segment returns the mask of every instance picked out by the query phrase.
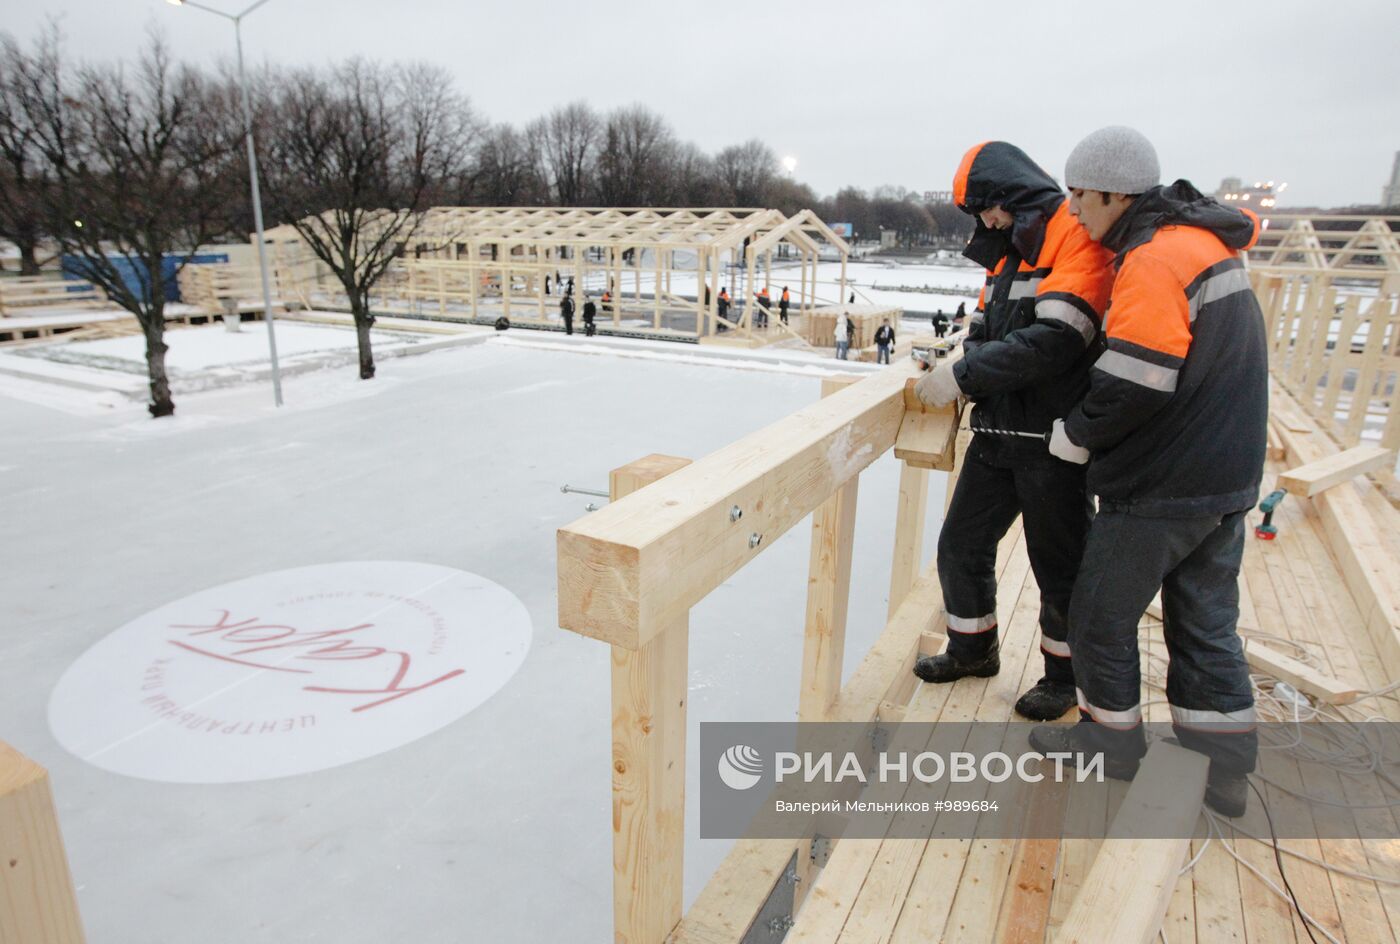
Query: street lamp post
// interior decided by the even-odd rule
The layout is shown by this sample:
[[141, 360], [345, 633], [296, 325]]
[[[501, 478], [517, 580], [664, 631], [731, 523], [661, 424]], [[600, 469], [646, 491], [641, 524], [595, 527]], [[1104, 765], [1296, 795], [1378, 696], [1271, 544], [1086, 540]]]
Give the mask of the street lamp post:
[[187, 6], [231, 20], [235, 29], [238, 72], [245, 126], [245, 138], [250, 172], [251, 192], [264, 303], [265, 322], [267, 326], [273, 388], [275, 404], [280, 407], [283, 403], [266, 249], [257, 162], [254, 145], [252, 115], [244, 65], [241, 37], [241, 20], [269, 1], [259, 0], [235, 16], [190, 0], [168, 0], [172, 5]]

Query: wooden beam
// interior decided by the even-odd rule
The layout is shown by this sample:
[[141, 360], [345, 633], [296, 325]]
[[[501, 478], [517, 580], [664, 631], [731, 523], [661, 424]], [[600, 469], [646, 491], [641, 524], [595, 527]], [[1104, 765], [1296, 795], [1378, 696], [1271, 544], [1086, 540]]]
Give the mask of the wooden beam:
[[1309, 497], [1371, 471], [1394, 467], [1395, 451], [1374, 446], [1358, 446], [1297, 467], [1281, 474], [1278, 480], [1279, 486], [1291, 494], [1303, 497]]
[[1151, 746], [1092, 865], [1090, 872], [1055, 940], [1057, 944], [1152, 944], [1157, 938], [1190, 845], [1191, 835], [1203, 801], [1208, 764], [1206, 756], [1160, 741]]
[[1323, 673], [1300, 661], [1271, 649], [1262, 643], [1245, 637], [1245, 657], [1252, 669], [1288, 683], [1295, 688], [1327, 704], [1348, 704], [1356, 701], [1360, 694], [1356, 686], [1348, 685]]
[[928, 493], [928, 470], [904, 461], [901, 470], [887, 616], [891, 619], [904, 600], [921, 568]]
[[903, 387], [918, 367], [911, 363], [889, 367], [840, 392], [721, 449], [655, 485], [577, 521], [558, 532], [559, 622], [564, 628], [630, 648], [640, 648], [660, 626], [668, 625], [809, 513], [893, 445], [904, 410]]
[[[1329, 547], [1380, 658], [1392, 677], [1400, 677], [1400, 562], [1379, 531], [1400, 529], [1400, 516], [1387, 504], [1367, 508], [1362, 494], [1375, 488], [1364, 479], [1313, 495], [1312, 504], [1322, 524]], [[1328, 456], [1330, 449], [1320, 443], [1311, 423], [1297, 418], [1288, 405], [1295, 401], [1278, 384], [1271, 384], [1271, 411], [1293, 414], [1300, 431], [1285, 423], [1278, 429], [1292, 463], [1308, 464]]]
[[[817, 509], [813, 516], [802, 668], [799, 702], [799, 722], [825, 721], [827, 712], [840, 689], [844, 653], [859, 478], [853, 477]], [[828, 397], [850, 385], [847, 379], [838, 377], [822, 382], [822, 397]]]
[[[615, 944], [661, 944], [680, 921], [682, 910], [686, 715], [688, 660], [688, 616], [682, 616], [659, 630], [640, 650], [612, 647], [612, 787], [614, 935]], [[610, 493], [616, 501], [689, 464], [689, 459], [652, 454], [610, 473]]]
[[47, 771], [8, 745], [0, 741], [0, 942], [19, 944], [81, 944], [84, 938], [72, 881], [57, 819]]
[[[801, 842], [796, 839], [738, 839], [685, 916], [669, 944], [734, 944], [742, 939]], [[936, 645], [946, 625], [940, 586], [934, 564], [915, 583], [902, 606], [846, 682], [829, 713], [830, 720], [844, 722], [867, 722], [875, 718], [889, 691], [898, 686], [911, 656], [927, 635], [930, 647]]]

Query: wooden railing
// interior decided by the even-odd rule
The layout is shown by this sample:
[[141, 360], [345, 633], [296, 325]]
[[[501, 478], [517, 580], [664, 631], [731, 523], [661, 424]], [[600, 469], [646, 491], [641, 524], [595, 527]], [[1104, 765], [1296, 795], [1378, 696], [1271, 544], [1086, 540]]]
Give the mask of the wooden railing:
[[[612, 473], [612, 504], [558, 532], [559, 625], [612, 645], [612, 767], [615, 941], [627, 944], [740, 940], [790, 863], [805, 877], [811, 840], [740, 840], [683, 920], [682, 903], [686, 689], [690, 609], [809, 514], [813, 516], [809, 580], [798, 720], [874, 721], [884, 704], [906, 702], [916, 681], [910, 670], [919, 653], [938, 649], [945, 620], [935, 573], [919, 574], [930, 468], [951, 469], [959, 417], [956, 410], [926, 411], [911, 394], [918, 367], [907, 361], [863, 378], [828, 378], [821, 401], [693, 463], [679, 458], [652, 455]], [[887, 627], [843, 688], [841, 680], [858, 481], [860, 472], [892, 448], [902, 460]]]
[[1271, 374], [1341, 447], [1351, 447], [1365, 439], [1389, 448], [1400, 448], [1400, 420], [1394, 407], [1400, 384], [1400, 241], [1390, 227], [1394, 218], [1284, 218], [1273, 220], [1266, 239], [1250, 251], [1250, 277], [1265, 316], [1270, 344]]

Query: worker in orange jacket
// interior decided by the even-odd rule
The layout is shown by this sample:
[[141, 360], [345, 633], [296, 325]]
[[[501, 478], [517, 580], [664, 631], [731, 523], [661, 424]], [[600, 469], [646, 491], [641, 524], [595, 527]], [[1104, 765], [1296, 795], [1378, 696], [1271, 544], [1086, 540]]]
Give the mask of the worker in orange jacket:
[[955, 204], [978, 220], [965, 254], [988, 271], [978, 310], [969, 320], [961, 360], [944, 360], [915, 387], [922, 402], [940, 408], [963, 396], [974, 403], [971, 425], [974, 432], [938, 541], [937, 564], [947, 616], [948, 642], [944, 652], [919, 659], [913, 671], [927, 683], [996, 675], [1000, 669], [995, 565], [998, 544], [1019, 515], [1023, 521], [1027, 550], [1041, 593], [1039, 624], [1044, 676], [1015, 703], [1017, 713], [1036, 720], [1056, 719], [1074, 707], [1076, 698], [1067, 619], [1069, 603], [1092, 514], [1083, 467], [1053, 456], [1046, 446], [1052, 423], [1081, 399], [1100, 348], [1100, 326], [1112, 279], [1111, 254], [1090, 240], [1068, 211], [1065, 194], [1051, 177], [1015, 145], [990, 140], [967, 151], [953, 182]]
[[1117, 273], [1105, 327], [1107, 348], [1094, 365], [1087, 396], [1054, 425], [1049, 451], [1070, 462], [1088, 463], [1088, 486], [1099, 502], [1069, 611], [1081, 724], [1038, 726], [1030, 738], [1039, 751], [1102, 752], [1109, 775], [1131, 778], [1146, 747], [1141, 708], [1138, 621], [1155, 595], [1161, 591], [1169, 663], [1165, 693], [1179, 742], [1211, 757], [1205, 802], [1226, 817], [1243, 814], [1258, 750], [1252, 687], [1237, 628], [1245, 514], [1258, 498], [1265, 458], [1268, 391], [1266, 328], [1240, 254], [1258, 238], [1258, 218], [1205, 197], [1185, 180], [1161, 187], [1156, 151], [1144, 136], [1130, 128], [1106, 127], [1088, 136], [1072, 152], [1065, 168], [1071, 208], [1089, 236], [1116, 254]]

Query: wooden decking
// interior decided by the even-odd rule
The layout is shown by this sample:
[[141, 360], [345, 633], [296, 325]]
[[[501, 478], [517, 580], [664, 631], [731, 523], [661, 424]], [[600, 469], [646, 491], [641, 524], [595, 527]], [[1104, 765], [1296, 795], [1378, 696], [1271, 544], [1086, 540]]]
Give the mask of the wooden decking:
[[[1046, 840], [885, 839], [839, 841], [824, 869], [814, 876], [787, 942], [1054, 942], [1101, 843], [1086, 839]], [[1370, 692], [1391, 682], [1329, 548], [1321, 521], [1307, 501], [1288, 498], [1274, 517], [1281, 533], [1273, 543], [1248, 536], [1242, 578], [1242, 627], [1296, 641], [1315, 659], [1320, 670]], [[1178, 879], [1163, 930], [1167, 942], [1309, 942], [1309, 937], [1290, 906], [1217, 841], [1210, 843], [1192, 869]], [[950, 686], [918, 685], [907, 707], [904, 720], [1007, 720], [1014, 701], [1042, 672], [1036, 643], [1039, 596], [1020, 533], [1012, 533], [1001, 545], [998, 608], [1004, 628], [1001, 675], [985, 680], [966, 679]], [[1351, 877], [1285, 854], [1286, 874], [1302, 905], [1338, 941], [1391, 943], [1400, 939], [1400, 887]], [[1400, 877], [1400, 842], [1333, 838], [1320, 841], [1282, 840], [1282, 846], [1345, 870]], [[1151, 657], [1144, 656], [1144, 699], [1148, 721], [1170, 721], [1161, 687], [1165, 652], [1159, 628], [1148, 618], [1143, 627]], [[1277, 783], [1302, 789], [1326, 790], [1314, 766], [1305, 774], [1287, 756], [1265, 751], [1260, 772]], [[1225, 838], [1244, 861], [1282, 888], [1272, 848], [1226, 826]], [[1025, 805], [1033, 816], [1061, 807], [1048, 782], [1032, 787], [1007, 783], [999, 802]], [[1126, 789], [1123, 785], [1091, 805], [1070, 798], [1063, 815], [1110, 823]], [[1400, 721], [1400, 702], [1385, 696], [1357, 704], [1365, 713]], [[1390, 810], [1338, 813], [1372, 818], [1378, 835], [1400, 835]], [[1251, 812], [1238, 825], [1256, 836], [1269, 834], [1257, 801], [1251, 796]], [[1299, 802], [1280, 789], [1263, 786], [1272, 809]], [[1265, 476], [1266, 492], [1286, 465], [1273, 460]], [[1354, 795], [1354, 803], [1377, 802], [1381, 797]], [[1191, 856], [1202, 852], [1202, 842], [1195, 842]]]

